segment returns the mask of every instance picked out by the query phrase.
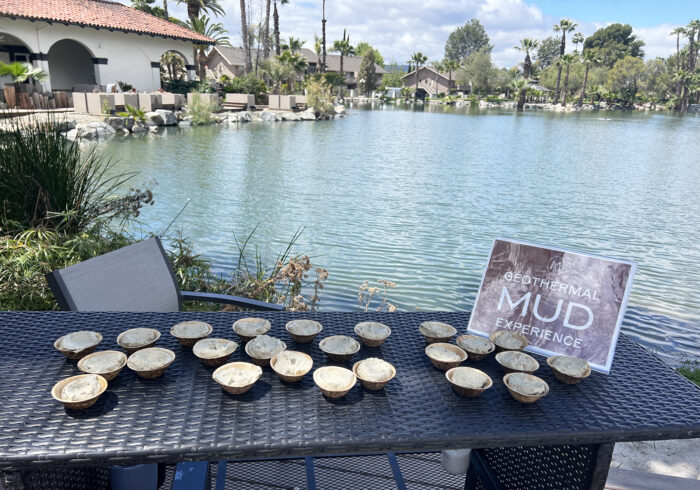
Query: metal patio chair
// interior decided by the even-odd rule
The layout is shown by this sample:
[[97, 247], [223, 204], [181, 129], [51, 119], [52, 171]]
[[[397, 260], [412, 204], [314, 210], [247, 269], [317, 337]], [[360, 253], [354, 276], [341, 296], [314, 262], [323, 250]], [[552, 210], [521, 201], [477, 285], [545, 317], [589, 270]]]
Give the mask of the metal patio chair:
[[153, 237], [117, 250], [47, 274], [46, 279], [61, 309], [69, 311], [117, 311], [140, 312], [173, 312], [182, 310], [182, 301], [197, 301], [227, 304], [256, 310], [279, 311], [284, 310], [284, 306], [241, 297], [219, 294], [184, 291], [180, 290], [171, 265], [158, 237]]

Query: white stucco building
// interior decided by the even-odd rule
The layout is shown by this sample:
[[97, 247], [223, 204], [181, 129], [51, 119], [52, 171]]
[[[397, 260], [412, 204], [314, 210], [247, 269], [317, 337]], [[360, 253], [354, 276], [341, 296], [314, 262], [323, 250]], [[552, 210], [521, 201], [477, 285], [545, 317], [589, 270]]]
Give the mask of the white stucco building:
[[[142, 92], [160, 89], [160, 58], [166, 51], [175, 51], [185, 59], [189, 78], [194, 77], [195, 69], [193, 55], [193, 44], [213, 44], [212, 40], [186, 28], [116, 2], [101, 0], [0, 0], [0, 61], [7, 63], [13, 61], [28, 62], [50, 74], [48, 80], [42, 83], [44, 90], [89, 91], [96, 87], [123, 80]], [[0, 88], [11, 81], [8, 77], [1, 77]]]

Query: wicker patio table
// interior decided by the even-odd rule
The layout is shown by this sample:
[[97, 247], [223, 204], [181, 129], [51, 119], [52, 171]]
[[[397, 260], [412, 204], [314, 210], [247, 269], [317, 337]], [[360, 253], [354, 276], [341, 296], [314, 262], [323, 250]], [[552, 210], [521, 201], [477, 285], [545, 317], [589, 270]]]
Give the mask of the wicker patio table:
[[[50, 467], [87, 466], [157, 462], [234, 460], [296, 456], [408, 452], [475, 447], [465, 486], [517, 488], [536, 487], [603, 488], [615, 442], [700, 437], [700, 390], [624, 335], [620, 338], [610, 376], [595, 372], [577, 386], [558, 383], [541, 357], [538, 375], [550, 385], [550, 394], [531, 406], [512, 400], [502, 381], [503, 373], [492, 356], [480, 362], [465, 361], [464, 365], [480, 368], [492, 377], [495, 385], [478, 398], [460, 398], [424, 354], [425, 342], [417, 326], [427, 320], [448, 322], [464, 334], [470, 314], [441, 312], [393, 313], [336, 312], [310, 313], [271, 312], [267, 313], [128, 313], [0, 312], [0, 470], [33, 470]], [[168, 333], [171, 326], [185, 320], [203, 320], [215, 327], [212, 336], [239, 340], [232, 330], [233, 321], [244, 316], [265, 317], [273, 323], [269, 334], [285, 340], [289, 349], [307, 352], [313, 359], [315, 368], [332, 364], [318, 347], [319, 338], [335, 334], [353, 335], [353, 326], [362, 321], [380, 321], [391, 327], [391, 337], [379, 348], [364, 347], [345, 367], [365, 357], [380, 357], [394, 364], [398, 373], [383, 391], [371, 392], [357, 384], [343, 399], [325, 399], [309, 374], [298, 384], [283, 383], [269, 367], [250, 392], [236, 396], [227, 394], [211, 379], [212, 371]], [[126, 367], [94, 406], [84, 411], [67, 410], [50, 396], [51, 388], [59, 380], [80, 373], [75, 364], [53, 348], [55, 338], [75, 330], [96, 330], [105, 337], [97, 350], [117, 349], [116, 336], [132, 327], [153, 327], [163, 332], [156, 345], [174, 350], [177, 358], [161, 378], [144, 381]], [[296, 344], [284, 329], [286, 321], [299, 318], [315, 319], [323, 323], [323, 331], [312, 344]], [[249, 360], [241, 345], [230, 360]]]

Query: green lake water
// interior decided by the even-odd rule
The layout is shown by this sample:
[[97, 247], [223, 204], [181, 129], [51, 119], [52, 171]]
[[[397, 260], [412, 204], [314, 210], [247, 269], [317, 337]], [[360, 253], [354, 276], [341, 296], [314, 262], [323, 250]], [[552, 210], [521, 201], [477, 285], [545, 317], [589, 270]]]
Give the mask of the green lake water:
[[140, 216], [144, 231], [162, 231], [190, 198], [190, 204], [172, 227], [193, 240], [197, 250], [212, 261], [217, 271], [230, 272], [238, 258], [233, 234], [243, 238], [258, 224], [253, 242], [270, 265], [299, 227], [307, 227], [294, 250], [308, 254], [331, 272], [321, 300], [322, 310], [355, 310], [360, 284], [388, 278], [398, 284], [389, 297], [401, 310], [458, 310], [471, 309], [494, 237], [511, 238], [636, 261], [638, 266], [623, 331], [662, 353], [700, 355], [700, 117], [660, 114], [603, 112], [571, 114], [493, 111], [477, 113], [467, 109], [429, 108], [415, 112], [388, 106], [349, 109], [347, 118], [321, 122], [252, 123], [226, 127], [174, 128], [140, 137], [117, 137], [99, 145], [119, 160], [118, 170], [139, 172], [134, 184], [152, 186], [156, 203]]

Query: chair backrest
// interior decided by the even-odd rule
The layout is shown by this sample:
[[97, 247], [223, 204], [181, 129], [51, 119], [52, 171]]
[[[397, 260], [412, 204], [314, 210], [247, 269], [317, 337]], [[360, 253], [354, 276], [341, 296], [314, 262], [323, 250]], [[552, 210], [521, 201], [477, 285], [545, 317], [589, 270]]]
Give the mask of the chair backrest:
[[180, 294], [172, 268], [158, 238], [154, 237], [88, 260], [63, 269], [50, 272], [46, 277], [59, 305], [63, 310], [78, 311], [93, 311], [166, 312], [179, 311], [181, 305]]

